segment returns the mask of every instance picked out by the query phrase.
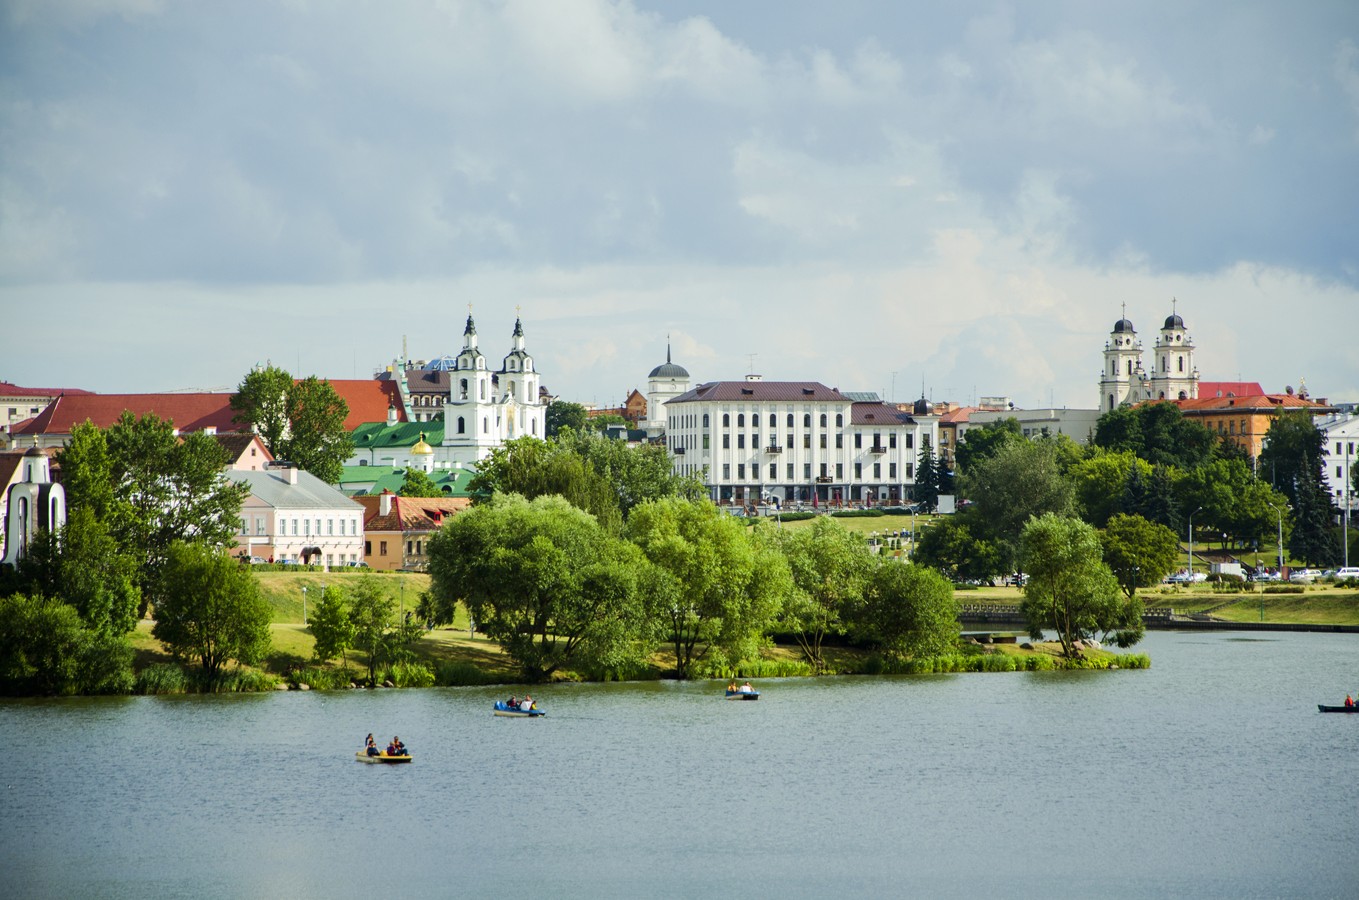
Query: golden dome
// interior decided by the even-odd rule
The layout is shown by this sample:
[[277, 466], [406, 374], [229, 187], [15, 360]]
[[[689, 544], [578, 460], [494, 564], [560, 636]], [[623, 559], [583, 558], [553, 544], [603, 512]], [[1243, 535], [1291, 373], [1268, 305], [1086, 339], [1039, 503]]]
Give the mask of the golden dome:
[[433, 447], [425, 441], [425, 433], [421, 432], [419, 441], [412, 447], [411, 452], [412, 455], [432, 456], [434, 453]]

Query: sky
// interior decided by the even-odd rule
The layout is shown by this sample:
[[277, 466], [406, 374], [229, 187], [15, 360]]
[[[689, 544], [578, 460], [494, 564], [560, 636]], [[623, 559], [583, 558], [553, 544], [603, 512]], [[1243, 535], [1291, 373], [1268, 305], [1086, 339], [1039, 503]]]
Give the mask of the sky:
[[1334, 402], [1359, 401], [1359, 10], [1354, 0], [954, 3], [841, 0], [834, 5], [764, 0], [696, 2], [479, 2], [0, 0], [0, 382], [112, 392], [233, 389], [255, 364], [270, 362], [299, 375], [365, 379], [406, 351], [417, 360], [458, 353], [469, 308], [491, 363], [510, 351], [516, 314], [546, 386], [565, 401], [617, 405], [670, 353], [698, 382], [744, 378], [812, 381], [901, 401], [1010, 397], [1019, 407], [1095, 408], [1105, 340], [1125, 313], [1149, 349], [1171, 308], [1185, 319], [1204, 381], [1258, 381], [1270, 392], [1301, 386]]

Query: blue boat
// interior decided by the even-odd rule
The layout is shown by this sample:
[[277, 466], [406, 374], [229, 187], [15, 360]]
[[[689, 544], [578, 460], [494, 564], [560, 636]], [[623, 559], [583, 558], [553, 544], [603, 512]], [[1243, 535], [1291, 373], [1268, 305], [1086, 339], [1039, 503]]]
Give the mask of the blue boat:
[[521, 718], [528, 718], [537, 717], [545, 715], [545, 711], [540, 709], [534, 708], [525, 710], [518, 706], [511, 706], [503, 701], [497, 701], [494, 705], [494, 709], [493, 713], [495, 716]]
[[752, 701], [760, 699], [760, 691], [751, 690], [747, 691], [728, 689], [725, 694], [727, 700], [733, 700]]

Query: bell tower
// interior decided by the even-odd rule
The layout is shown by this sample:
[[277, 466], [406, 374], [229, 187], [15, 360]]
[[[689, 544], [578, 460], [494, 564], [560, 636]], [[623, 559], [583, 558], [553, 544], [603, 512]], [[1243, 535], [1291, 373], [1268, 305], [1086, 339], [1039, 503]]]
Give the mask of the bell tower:
[[1141, 361], [1142, 344], [1137, 337], [1133, 323], [1126, 318], [1126, 305], [1124, 305], [1122, 318], [1115, 323], [1104, 349], [1104, 364], [1099, 384], [1099, 409], [1102, 413], [1110, 411], [1125, 403], [1135, 403], [1144, 399], [1142, 387], [1145, 376]]

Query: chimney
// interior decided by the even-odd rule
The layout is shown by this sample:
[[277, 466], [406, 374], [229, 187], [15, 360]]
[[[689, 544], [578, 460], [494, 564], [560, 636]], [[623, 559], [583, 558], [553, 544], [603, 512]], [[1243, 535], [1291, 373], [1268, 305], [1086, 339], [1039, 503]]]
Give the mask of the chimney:
[[298, 482], [298, 468], [294, 465], [288, 465], [286, 469], [288, 485], [296, 485]]
[[380, 515], [385, 516], [390, 515], [393, 495], [390, 490], [384, 490], [379, 498], [379, 509]]

